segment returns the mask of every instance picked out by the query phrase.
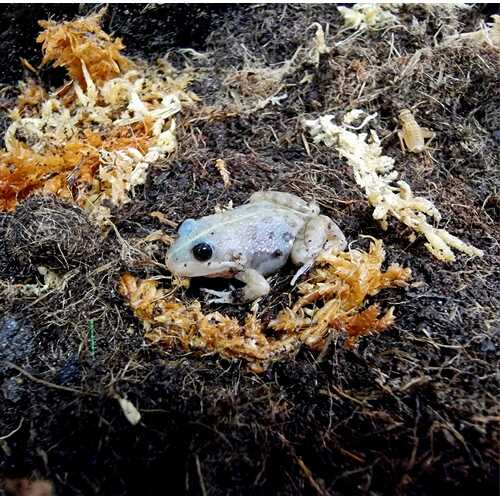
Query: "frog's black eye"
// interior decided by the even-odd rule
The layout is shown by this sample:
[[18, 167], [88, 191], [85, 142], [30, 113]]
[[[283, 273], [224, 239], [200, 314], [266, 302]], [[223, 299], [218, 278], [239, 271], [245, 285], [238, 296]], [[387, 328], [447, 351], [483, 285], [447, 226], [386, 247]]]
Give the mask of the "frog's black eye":
[[211, 245], [207, 243], [203, 242], [197, 244], [193, 247], [192, 252], [195, 258], [200, 261], [205, 261], [209, 260], [212, 256], [213, 252]]

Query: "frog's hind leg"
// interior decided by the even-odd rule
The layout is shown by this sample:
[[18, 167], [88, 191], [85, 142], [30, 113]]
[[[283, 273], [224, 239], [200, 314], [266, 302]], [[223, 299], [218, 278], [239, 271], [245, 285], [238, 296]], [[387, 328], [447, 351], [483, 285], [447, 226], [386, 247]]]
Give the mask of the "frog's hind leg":
[[291, 284], [294, 285], [299, 277], [306, 272], [313, 264], [316, 258], [322, 249], [326, 248], [341, 251], [346, 247], [347, 243], [346, 239], [339, 227], [328, 217], [324, 215], [319, 215], [310, 218], [296, 237], [295, 242], [292, 248], [291, 259], [294, 264], [301, 266], [292, 279]]
[[309, 203], [297, 196], [290, 193], [275, 191], [259, 191], [254, 193], [253, 193], [249, 200], [250, 203], [263, 202], [269, 202], [282, 207], [291, 209], [307, 215], [315, 215], [319, 214], [319, 206], [312, 202]]
[[268, 294], [270, 290], [270, 285], [263, 275], [253, 269], [249, 269], [236, 274], [235, 278], [246, 284], [243, 288], [233, 289], [230, 291], [218, 291], [206, 289], [202, 289], [207, 293], [216, 297], [208, 300], [209, 303], [234, 303], [249, 302]]

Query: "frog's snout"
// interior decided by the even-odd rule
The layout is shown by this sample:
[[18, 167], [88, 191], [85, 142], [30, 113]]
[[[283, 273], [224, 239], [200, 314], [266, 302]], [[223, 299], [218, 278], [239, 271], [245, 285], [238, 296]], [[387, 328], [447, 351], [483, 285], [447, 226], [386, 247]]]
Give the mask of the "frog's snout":
[[191, 263], [188, 261], [182, 258], [182, 254], [179, 256], [179, 252], [175, 252], [171, 248], [167, 253], [165, 257], [165, 264], [167, 268], [172, 274], [180, 276], [189, 276], [191, 268]]
[[177, 274], [177, 269], [178, 259], [174, 257], [173, 253], [170, 251], [168, 251], [165, 257], [165, 264], [169, 271], [174, 274]]

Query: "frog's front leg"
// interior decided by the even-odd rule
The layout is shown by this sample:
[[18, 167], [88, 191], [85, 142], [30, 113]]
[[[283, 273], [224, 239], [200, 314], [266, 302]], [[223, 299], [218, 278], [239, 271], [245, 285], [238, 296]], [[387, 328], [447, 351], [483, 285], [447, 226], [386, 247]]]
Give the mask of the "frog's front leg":
[[207, 301], [210, 303], [234, 303], [249, 302], [268, 294], [270, 290], [270, 286], [269, 284], [262, 274], [252, 269], [249, 269], [235, 274], [235, 278], [245, 283], [245, 287], [224, 292], [206, 289], [202, 290], [216, 297]]
[[294, 285], [298, 278], [304, 273], [313, 265], [314, 261], [323, 248], [333, 249], [340, 251], [344, 250], [347, 244], [346, 238], [338, 226], [328, 217], [324, 215], [312, 216], [307, 220], [302, 229], [297, 235], [291, 253], [291, 259], [294, 264], [301, 266], [290, 283]]

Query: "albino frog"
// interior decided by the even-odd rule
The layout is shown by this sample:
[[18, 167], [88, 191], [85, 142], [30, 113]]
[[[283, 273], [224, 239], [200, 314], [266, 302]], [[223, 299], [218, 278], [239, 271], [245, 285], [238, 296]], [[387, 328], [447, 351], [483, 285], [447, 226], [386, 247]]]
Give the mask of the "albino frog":
[[309, 269], [322, 249], [335, 247], [340, 251], [346, 247], [346, 240], [340, 229], [329, 217], [319, 214], [319, 207], [314, 203], [307, 203], [296, 195], [275, 191], [263, 191], [252, 194], [248, 203], [231, 210], [197, 219], [187, 219], [178, 228], [178, 238], [168, 251], [165, 264], [173, 274], [188, 277], [234, 277], [245, 284], [243, 288], [226, 292], [203, 289], [215, 297], [211, 302], [229, 303], [251, 301], [270, 292], [270, 285], [264, 276], [272, 273], [281, 268], [290, 256], [293, 263], [301, 267], [292, 280], [292, 286], [299, 276]]

